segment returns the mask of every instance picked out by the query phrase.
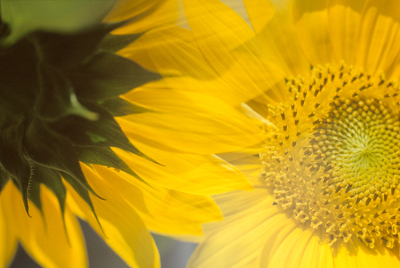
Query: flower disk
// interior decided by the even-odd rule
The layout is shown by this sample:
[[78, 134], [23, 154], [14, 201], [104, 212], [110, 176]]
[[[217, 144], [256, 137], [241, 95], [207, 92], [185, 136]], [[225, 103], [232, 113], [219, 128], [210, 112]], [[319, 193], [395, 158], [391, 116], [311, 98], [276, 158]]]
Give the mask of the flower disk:
[[386, 81], [383, 72], [375, 77], [364, 72], [362, 68], [354, 68], [343, 63], [335, 69], [329, 65], [325, 67], [312, 68], [310, 77], [287, 78], [288, 103], [281, 103], [277, 106], [269, 106], [268, 122], [264, 128], [267, 134], [264, 150], [260, 155], [263, 165], [262, 178], [273, 188], [274, 204], [279, 204], [284, 210], [293, 210], [293, 215], [296, 220], [321, 231], [322, 235], [331, 245], [340, 241], [348, 242], [351, 236], [356, 236], [371, 248], [378, 244], [383, 244], [392, 249], [398, 240], [398, 230], [400, 223], [400, 200], [399, 177], [400, 161], [399, 152], [400, 134], [398, 85], [396, 81]]

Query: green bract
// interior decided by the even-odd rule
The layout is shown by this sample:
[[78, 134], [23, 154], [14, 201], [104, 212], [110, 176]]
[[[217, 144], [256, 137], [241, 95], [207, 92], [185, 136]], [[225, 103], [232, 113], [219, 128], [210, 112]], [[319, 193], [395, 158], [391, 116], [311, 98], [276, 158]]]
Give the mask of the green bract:
[[[66, 191], [61, 178], [65, 179], [93, 209], [89, 196], [89, 192], [96, 195], [88, 184], [80, 167], [79, 161], [88, 164], [98, 164], [119, 169], [140, 179], [109, 147], [116, 147], [144, 157], [127, 138], [113, 117], [136, 113], [148, 112], [148, 110], [134, 105], [120, 98], [119, 96], [143, 84], [161, 78], [158, 74], [147, 71], [131, 60], [118, 56], [114, 52], [134, 41], [139, 35], [123, 36], [116, 36], [108, 33], [121, 24], [101, 24], [77, 33], [60, 33], [41, 31], [32, 32], [11, 46], [0, 50], [0, 185], [1, 189], [11, 179], [20, 190], [28, 214], [28, 198], [41, 210], [40, 195], [40, 183], [44, 185], [54, 192], [63, 211]], [[7, 29], [6, 25], [2, 23], [2, 29]]]

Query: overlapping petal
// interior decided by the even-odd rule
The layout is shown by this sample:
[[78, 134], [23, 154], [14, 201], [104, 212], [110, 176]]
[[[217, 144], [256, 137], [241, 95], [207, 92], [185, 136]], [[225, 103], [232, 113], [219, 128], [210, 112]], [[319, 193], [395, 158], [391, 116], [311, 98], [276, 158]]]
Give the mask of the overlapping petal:
[[[142, 91], [138, 90], [132, 92], [124, 96], [129, 100], [156, 112], [148, 113], [131, 115], [117, 119], [123, 130], [130, 138], [137, 139], [143, 137], [148, 139], [148, 144], [159, 144], [163, 146], [169, 147], [179, 152], [199, 154], [207, 154], [220, 153], [240, 148], [247, 147], [260, 142], [261, 136], [254, 123], [246, 121], [244, 115], [217, 98], [203, 94], [179, 90], [163, 89], [147, 89]], [[157, 133], [156, 139], [148, 138], [153, 136], [152, 133]]]
[[159, 259], [154, 242], [148, 230], [140, 217], [135, 211], [115, 189], [109, 187], [104, 178], [100, 177], [95, 171], [87, 167], [82, 166], [85, 175], [93, 188], [104, 200], [97, 198], [92, 198], [93, 204], [98, 220], [95, 217], [91, 209], [83, 199], [67, 184], [68, 193], [67, 200], [75, 214], [80, 215], [91, 224], [91, 225], [110, 247], [128, 263], [132, 267], [159, 267]]
[[104, 22], [127, 21], [125, 25], [113, 31], [113, 34], [126, 34], [141, 33], [154, 27], [158, 27], [165, 24], [175, 24], [179, 18], [179, 2], [175, 0], [141, 0], [137, 1], [123, 0], [119, 0], [103, 20]]
[[[240, 78], [237, 82], [236, 95], [232, 98], [222, 100], [203, 93], [212, 91], [211, 83], [205, 85], [207, 89], [186, 90], [183, 84], [175, 89], [170, 88], [178, 82], [173, 78], [184, 75], [190, 80], [203, 79], [217, 79], [227, 92], [231, 86], [228, 82], [236, 77], [224, 71], [231, 67], [221, 57], [211, 64], [212, 53], [206, 56], [200, 48], [204, 40], [201, 31], [197, 36], [187, 35], [187, 30], [165, 25], [175, 22], [178, 16], [177, 1], [126, 1], [120, 0], [102, 21], [108, 23], [125, 21], [127, 23], [106, 36], [105, 43], [100, 45], [102, 52], [88, 58], [92, 68], [88, 71], [61, 70], [58, 77], [65, 76], [74, 81], [64, 83], [73, 93], [74, 87], [90, 88], [90, 93], [81, 91], [67, 96], [66, 101], [79, 101], [86, 107], [102, 106], [98, 110], [104, 120], [106, 112], [100, 109], [125, 105], [113, 112], [124, 133], [108, 114], [109, 126], [115, 129], [102, 136], [91, 133], [95, 123], [94, 116], [82, 132], [71, 130], [82, 122], [67, 127], [59, 126], [58, 133], [68, 132], [68, 149], [64, 146], [63, 150], [72, 150], [69, 158], [75, 158], [75, 152], [85, 164], [81, 164], [82, 174], [76, 158], [76, 171], [88, 180], [73, 180], [71, 171], [50, 165], [55, 169], [52, 175], [62, 181], [58, 188], [39, 180], [33, 187], [40, 188], [40, 195], [29, 197], [31, 219], [20, 206], [15, 212], [5, 205], [10, 202], [16, 207], [22, 201], [16, 201], [20, 195], [17, 188], [10, 181], [3, 190], [1, 198], [2, 208], [1, 212], [6, 220], [3, 228], [5, 240], [2, 260], [5, 264], [11, 259], [18, 240], [40, 265], [47, 267], [86, 267], [87, 263], [83, 240], [76, 217], [86, 220], [108, 244], [115, 251], [132, 267], [159, 267], [160, 263], [157, 248], [148, 230], [177, 236], [202, 234], [201, 224], [223, 219], [218, 207], [209, 195], [234, 190], [252, 190], [251, 186], [241, 172], [214, 154], [238, 149], [260, 143], [261, 138], [255, 122], [245, 122], [243, 114], [227, 103], [240, 103], [263, 93], [260, 80], [247, 87]], [[127, 78], [126, 74], [107, 73], [105, 68], [96, 69], [101, 63], [95, 61], [101, 59], [136, 39], [138, 34], [119, 39], [115, 36], [146, 32], [150, 27], [164, 26], [142, 37], [143, 47], [141, 41], [119, 52], [124, 57], [136, 61], [144, 67], [167, 76], [173, 77], [138, 88], [118, 98], [116, 89], [108, 94], [107, 87], [114, 86], [119, 89], [118, 94], [126, 92], [131, 84], [117, 81]], [[242, 42], [236, 31], [240, 28], [248, 40], [255, 34], [247, 23], [237, 17], [237, 29], [225, 35], [223, 43], [228, 54]], [[37, 142], [22, 153], [30, 156], [35, 163], [27, 165], [30, 175], [35, 164], [47, 166], [55, 160], [51, 157], [42, 162]], [[124, 140], [125, 145], [129, 143], [124, 134], [134, 146], [120, 146], [132, 153], [117, 149], [95, 147], [103, 142]], [[244, 77], [251, 77], [258, 66], [244, 69], [240, 63], [233, 67], [242, 72]], [[253, 23], [259, 31], [269, 19], [260, 16]], [[50, 50], [55, 63], [61, 58], [65, 66], [71, 63], [63, 57], [59, 57], [57, 50]], [[70, 61], [87, 67], [84, 53], [77, 58]], [[98, 48], [97, 43], [104, 35], [99, 35], [90, 42], [90, 51]], [[176, 50], [185, 57], [194, 55], [188, 63], [176, 57]], [[81, 83], [80, 79], [89, 75], [97, 76], [95, 80]], [[214, 66], [219, 60], [225, 65], [224, 70], [217, 71]], [[254, 5], [248, 4], [248, 12], [260, 15]], [[45, 37], [38, 46], [52, 43], [53, 39]], [[59, 30], [55, 24], [39, 30]], [[47, 109], [47, 94], [39, 104]], [[67, 78], [54, 80], [50, 87], [61, 83]], [[220, 29], [227, 29], [229, 21], [220, 23]], [[67, 47], [76, 46], [67, 36]], [[200, 21], [192, 21], [191, 26], [199, 28]], [[232, 13], [227, 7], [223, 7], [221, 13]], [[102, 164], [116, 168], [120, 166], [121, 170], [95, 165]], [[137, 70], [145, 75], [148, 71], [142, 70], [137, 64]], [[37, 168], [38, 177], [47, 173], [39, 171], [41, 166]], [[36, 135], [32, 139], [43, 139], [43, 135]], [[271, 67], [267, 64], [261, 63], [266, 70]], [[219, 14], [212, 19], [218, 23]], [[68, 117], [60, 113], [57, 118]], [[109, 2], [107, 12], [114, 2]], [[111, 133], [119, 133], [115, 139]], [[212, 7], [211, 1], [204, 6]], [[158, 42], [167, 38], [169, 42]], [[129, 65], [128, 60], [119, 58]], [[153, 58], [163, 59], [161, 63]], [[156, 31], [160, 35], [150, 35]], [[196, 5], [203, 5], [200, 0]], [[153, 46], [148, 46], [150, 39]], [[118, 79], [110, 79], [118, 75]]]
[[[246, 115], [248, 123], [256, 118], [267, 124], [261, 117], [275, 117], [274, 112], [269, 105], [277, 107], [275, 112], [285, 105], [288, 110], [291, 102], [283, 91], [287, 89], [285, 82], [298, 79], [302, 85], [301, 76], [308, 77], [311, 69], [329, 64], [336, 67], [343, 59], [348, 65], [363, 66], [368, 73], [379, 74], [380, 69], [391, 78], [398, 78], [400, 53], [398, 46], [399, 15], [396, 1], [358, 1], [336, 0], [329, 1], [295, 0], [288, 4], [294, 14], [288, 14], [286, 10], [278, 10], [270, 20], [268, 12], [265, 21], [256, 21], [259, 16], [258, 10], [251, 9], [258, 1], [244, 1], [250, 20], [257, 35], [253, 38], [253, 33], [243, 24], [241, 19], [219, 1], [184, 1], [184, 7], [191, 30], [184, 30], [186, 37], [192, 32], [189, 43], [193, 50], [185, 49], [181, 58], [174, 60], [172, 69], [166, 68], [173, 54], [173, 45], [155, 45], [163, 51], [162, 60], [157, 62], [156, 52], [148, 49], [145, 61], [151, 63], [151, 68], [162, 69], [172, 76], [166, 80], [170, 87], [181, 90], [187, 86], [190, 90], [212, 95], [237, 108], [241, 101], [246, 103], [239, 110]], [[227, 151], [219, 155], [237, 167], [250, 179], [256, 191], [250, 193], [229, 193], [213, 197], [224, 212], [224, 222], [205, 225], [206, 235], [189, 262], [189, 267], [210, 267], [217, 263], [219, 267], [375, 267], [382, 265], [397, 266], [399, 262], [398, 248], [391, 250], [384, 247], [369, 249], [354, 236], [348, 244], [343, 243], [333, 248], [323, 239], [319, 229], [305, 226], [287, 217], [291, 212], [284, 212], [266, 201], [273, 190], [257, 178], [257, 170], [261, 170], [261, 166], [275, 163], [261, 163], [257, 156], [247, 154], [246, 149], [239, 149], [240, 153]], [[185, 58], [201, 70], [199, 76], [185, 71]], [[244, 92], [251, 87], [253, 94], [236, 98], [238, 90]], [[210, 70], [219, 74], [218, 78], [210, 79], [204, 70]], [[266, 78], [266, 73], [282, 72], [273, 79]], [[275, 148], [263, 148], [268, 153]], [[209, 84], [211, 91], [202, 89]], [[198, 60], [190, 59], [195, 55], [199, 55]], [[227, 27], [229, 19], [232, 28]], [[177, 31], [170, 27], [170, 33]], [[305, 98], [308, 92], [302, 92]], [[268, 2], [263, 7], [268, 8]]]
[[132, 168], [142, 178], [147, 182], [169, 189], [176, 190], [197, 195], [208, 194], [217, 194], [233, 190], [251, 190], [252, 186], [247, 181], [241, 172], [223, 160], [216, 156], [212, 156], [188, 154], [164, 150], [149, 146], [142, 143], [137, 146], [150, 157], [158, 160], [159, 163], [150, 163], [141, 157], [130, 154], [118, 149], [114, 149], [118, 156]]
[[[77, 220], [68, 207], [66, 208], [63, 216], [57, 200], [53, 194], [45, 187], [41, 187], [42, 207], [43, 214], [31, 203], [30, 209], [31, 219], [27, 214], [22, 203], [19, 190], [10, 182], [5, 187], [2, 192], [1, 199], [2, 208], [4, 215], [3, 221], [10, 227], [9, 233], [11, 243], [15, 242], [19, 240], [28, 253], [32, 255], [34, 259], [44, 267], [82, 267], [86, 267], [87, 262], [82, 234]], [[11, 207], [9, 204], [15, 204]], [[13, 249], [12, 246], [9, 250]]]

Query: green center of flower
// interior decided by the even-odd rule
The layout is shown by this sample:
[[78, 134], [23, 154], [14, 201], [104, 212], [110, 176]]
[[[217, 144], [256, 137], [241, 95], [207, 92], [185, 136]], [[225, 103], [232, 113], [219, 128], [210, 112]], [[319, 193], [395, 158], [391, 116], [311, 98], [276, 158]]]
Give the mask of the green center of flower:
[[264, 166], [262, 176], [275, 195], [275, 204], [279, 204], [284, 209], [293, 210], [293, 218], [320, 231], [331, 245], [338, 241], [349, 242], [353, 236], [363, 240], [365, 244], [372, 248], [378, 244], [383, 244], [392, 249], [398, 240], [398, 230], [400, 226], [400, 191], [399, 187], [400, 171], [400, 133], [398, 87], [394, 82], [385, 81], [383, 74], [375, 77], [342, 64], [336, 69], [326, 66], [312, 69], [311, 78], [288, 79], [288, 97], [293, 102], [283, 103], [270, 107], [268, 120], [273, 124], [265, 126], [267, 137], [264, 151], [260, 154]]

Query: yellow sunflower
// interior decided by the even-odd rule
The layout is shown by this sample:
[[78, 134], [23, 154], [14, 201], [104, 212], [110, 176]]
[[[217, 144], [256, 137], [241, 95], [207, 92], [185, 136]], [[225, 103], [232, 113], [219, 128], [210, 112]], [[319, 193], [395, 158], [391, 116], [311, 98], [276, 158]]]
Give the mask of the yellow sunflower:
[[[243, 0], [250, 22], [246, 22], [232, 10], [217, 0], [184, 0], [183, 4], [190, 30], [170, 26], [143, 36], [132, 50], [141, 57], [140, 61], [149, 68], [170, 76], [165, 80], [174, 88], [206, 93], [219, 98], [247, 116], [246, 121], [258, 124], [251, 133], [262, 133], [258, 143], [253, 139], [253, 145], [241, 150], [228, 152], [219, 155], [245, 173], [256, 189], [250, 193], [240, 191], [214, 196], [225, 217], [223, 222], [207, 224], [204, 238], [189, 262], [190, 267], [399, 267], [400, 181], [400, 89], [398, 80], [400, 73], [400, 17], [398, 1], [296, 0], [281, 4], [277, 9], [267, 0]], [[226, 120], [232, 120], [232, 115], [221, 106]], [[241, 137], [238, 145], [249, 137]]]
[[[147, 23], [154, 26], [172, 17], [156, 9], [164, 6], [168, 12], [176, 1], [120, 1], [104, 20], [110, 23], [100, 23], [104, 15], [80, 28], [75, 24], [53, 24], [49, 12], [44, 23], [40, 17], [22, 15], [36, 7], [39, 11], [59, 12], [60, 5], [54, 10], [47, 7], [45, 2], [35, 1], [26, 7], [17, 1], [4, 1], [1, 8], [2, 16], [0, 27], [0, 111], [0, 190], [0, 266], [5, 267], [11, 260], [19, 242], [42, 267], [87, 267], [84, 242], [77, 218], [85, 219], [115, 252], [131, 267], [159, 267], [158, 253], [149, 230], [178, 236], [201, 234], [201, 223], [222, 219], [220, 211], [209, 195], [236, 189], [248, 189], [252, 188], [240, 172], [213, 154], [237, 147], [234, 136], [230, 142], [222, 138], [234, 132], [238, 137], [253, 127], [246, 123], [238, 131], [235, 121], [244, 116], [220, 100], [203, 94], [191, 94], [168, 88], [158, 74], [147, 70], [128, 58], [116, 54], [121, 48], [128, 47], [139, 35], [127, 34], [145, 30], [147, 16], [159, 16]], [[226, 106], [238, 119], [225, 120], [225, 115], [216, 110], [217, 106]], [[57, 4], [74, 4], [77, 13], [83, 12], [78, 2], [57, 1]]]

